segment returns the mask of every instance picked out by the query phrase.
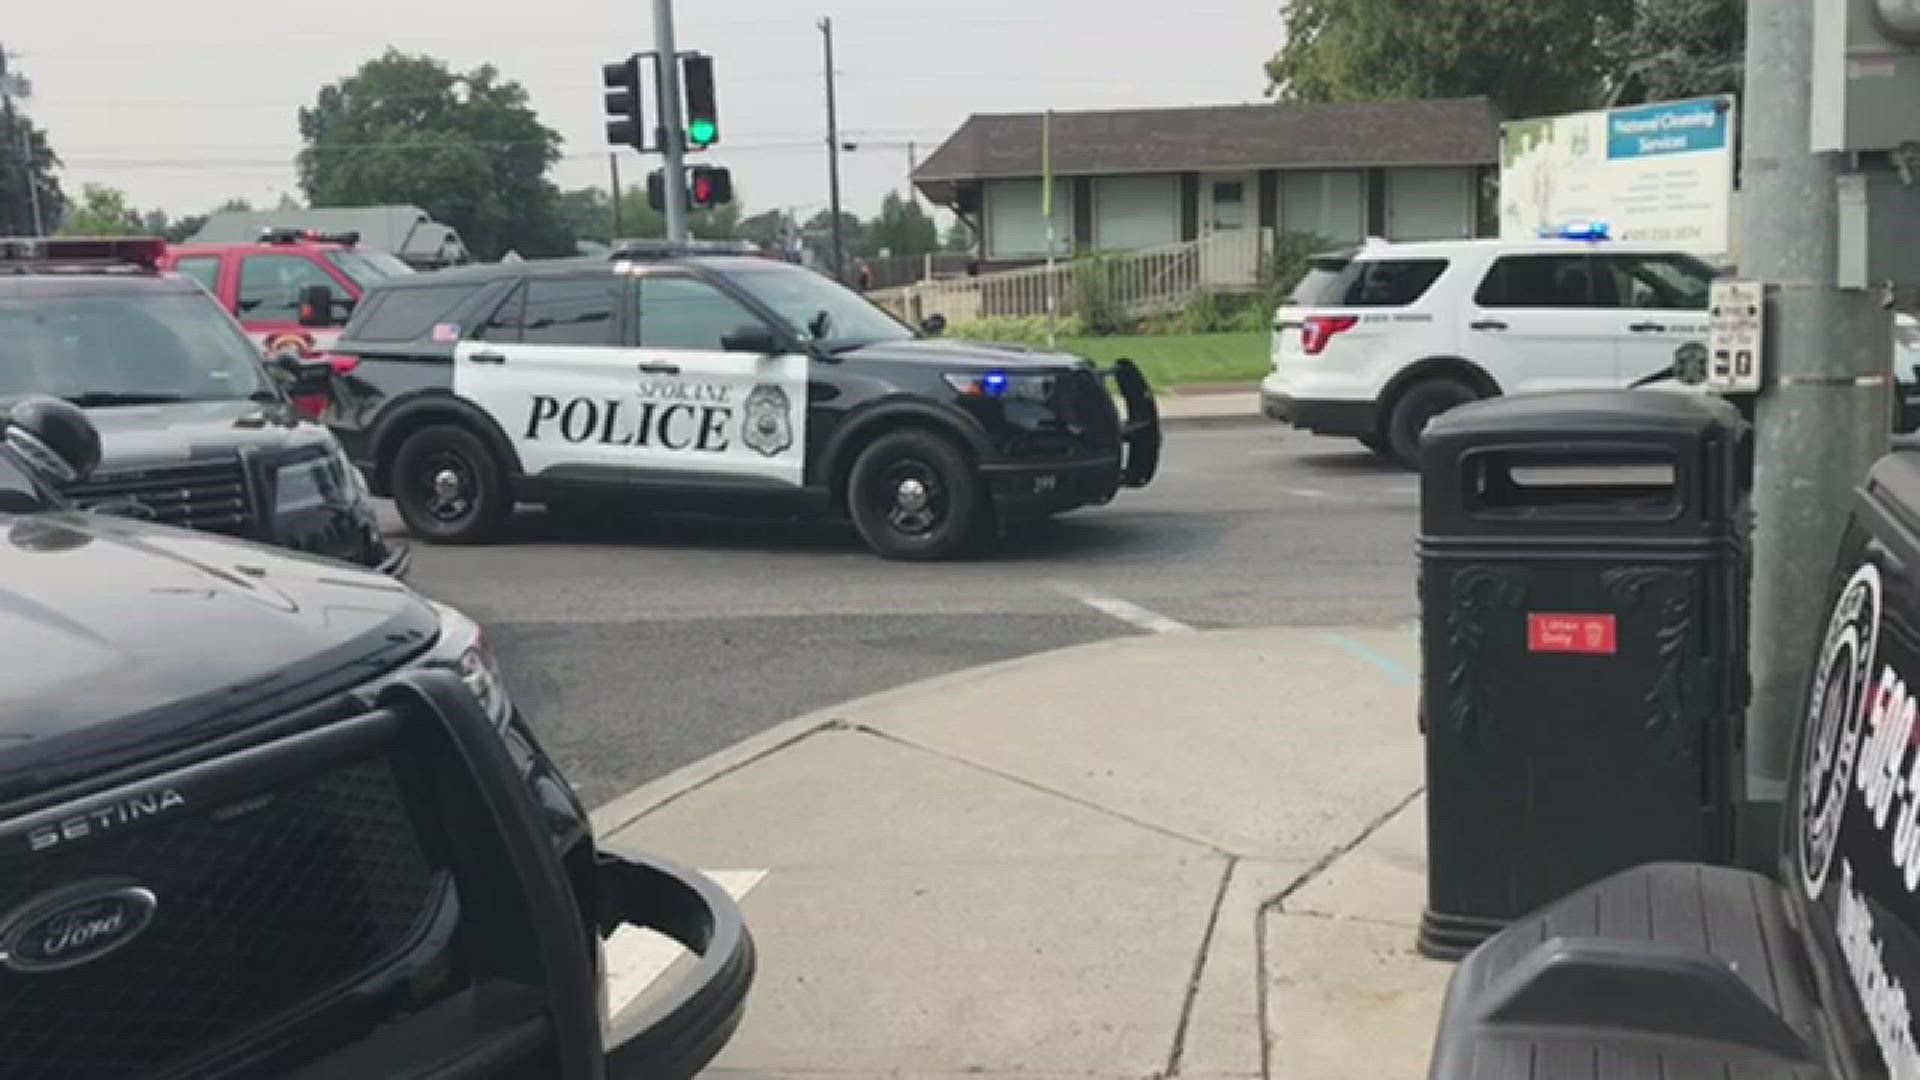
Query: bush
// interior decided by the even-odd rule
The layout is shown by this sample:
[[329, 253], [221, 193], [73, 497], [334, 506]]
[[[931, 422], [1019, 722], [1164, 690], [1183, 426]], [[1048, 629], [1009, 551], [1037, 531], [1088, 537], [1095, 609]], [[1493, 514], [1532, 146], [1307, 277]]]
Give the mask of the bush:
[[[1023, 317], [994, 317], [958, 322], [949, 325], [941, 336], [954, 339], [1044, 347], [1046, 343], [1046, 316], [1027, 316]], [[1086, 332], [1084, 325], [1076, 315], [1059, 318], [1056, 328], [1056, 338], [1084, 336]]]
[[1130, 333], [1134, 327], [1115, 295], [1111, 263], [1106, 256], [1095, 254], [1076, 259], [1073, 265], [1071, 308], [1089, 334], [1104, 336]]

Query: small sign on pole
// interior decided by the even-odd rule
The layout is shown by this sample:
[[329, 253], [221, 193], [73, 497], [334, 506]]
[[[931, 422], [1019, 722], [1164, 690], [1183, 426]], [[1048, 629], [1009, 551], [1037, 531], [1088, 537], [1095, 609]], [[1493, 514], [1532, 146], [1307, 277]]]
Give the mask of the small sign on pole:
[[1706, 384], [1709, 390], [1718, 393], [1757, 393], [1762, 388], [1764, 344], [1764, 284], [1752, 281], [1718, 281], [1711, 286], [1709, 305], [1710, 318], [1708, 367]]

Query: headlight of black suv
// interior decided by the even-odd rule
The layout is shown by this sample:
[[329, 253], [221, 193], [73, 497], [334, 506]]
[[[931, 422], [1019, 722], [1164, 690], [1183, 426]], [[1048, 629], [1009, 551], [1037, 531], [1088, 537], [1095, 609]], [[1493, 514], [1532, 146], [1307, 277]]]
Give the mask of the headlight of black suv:
[[457, 675], [496, 726], [504, 728], [511, 717], [513, 708], [498, 663], [486, 642], [480, 626], [473, 620], [452, 607], [429, 601], [440, 620], [440, 636], [420, 665], [451, 671]]

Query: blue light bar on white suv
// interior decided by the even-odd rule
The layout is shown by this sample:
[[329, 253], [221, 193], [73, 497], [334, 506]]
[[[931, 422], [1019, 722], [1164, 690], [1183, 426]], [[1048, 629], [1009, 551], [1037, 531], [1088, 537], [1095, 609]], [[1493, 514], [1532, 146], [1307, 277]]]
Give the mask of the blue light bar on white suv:
[[1538, 237], [1544, 239], [1560, 239], [1586, 241], [1601, 241], [1610, 239], [1609, 228], [1605, 222], [1595, 221], [1577, 221], [1558, 226], [1542, 226], [1537, 233]]

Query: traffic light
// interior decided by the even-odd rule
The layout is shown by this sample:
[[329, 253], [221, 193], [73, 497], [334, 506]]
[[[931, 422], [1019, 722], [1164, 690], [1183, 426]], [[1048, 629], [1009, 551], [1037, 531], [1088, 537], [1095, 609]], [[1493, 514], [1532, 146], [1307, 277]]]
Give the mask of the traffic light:
[[688, 190], [690, 208], [704, 209], [731, 203], [733, 195], [730, 171], [723, 167], [696, 166], [691, 169]]
[[1813, 49], [1811, 149], [1816, 152], [1855, 152], [1889, 150], [1920, 140], [1920, 58], [1920, 0], [1816, 0]]
[[610, 145], [626, 145], [638, 150], [647, 150], [645, 114], [641, 77], [641, 55], [635, 54], [622, 61], [603, 65], [607, 138]]
[[700, 150], [716, 144], [719, 138], [712, 58], [694, 53], [681, 58], [687, 123], [686, 132], [689, 149]]

